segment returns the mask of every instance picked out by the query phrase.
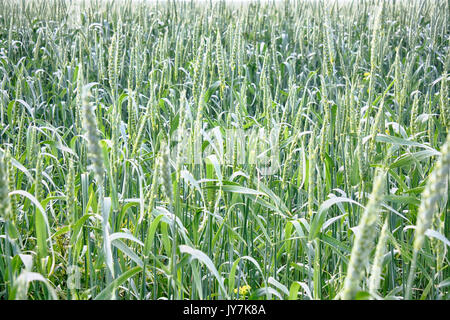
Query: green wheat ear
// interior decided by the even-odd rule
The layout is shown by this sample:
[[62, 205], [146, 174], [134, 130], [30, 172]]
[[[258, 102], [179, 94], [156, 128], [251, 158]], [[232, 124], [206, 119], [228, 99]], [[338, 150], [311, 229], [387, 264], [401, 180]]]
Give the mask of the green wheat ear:
[[431, 227], [434, 217], [437, 213], [438, 209], [438, 204], [440, 200], [448, 196], [448, 190], [450, 166], [450, 133], [441, 149], [441, 155], [429, 177], [424, 190], [422, 194], [422, 198], [418, 212], [413, 247], [413, 259], [411, 263], [409, 274], [406, 294], [405, 298], [410, 300], [418, 253], [424, 244], [426, 231]]
[[104, 168], [102, 151], [100, 145], [100, 139], [98, 133], [97, 124], [96, 120], [97, 118], [92, 105], [89, 101], [89, 91], [88, 87], [84, 86], [82, 90], [82, 104], [84, 119], [84, 126], [86, 133], [86, 137], [88, 144], [89, 157], [96, 179], [99, 184], [103, 183]]
[[386, 249], [385, 247], [386, 245], [388, 226], [389, 228], [389, 221], [387, 217], [386, 218], [381, 231], [376, 248], [373, 264], [371, 270], [371, 274], [369, 280], [369, 291], [372, 296], [376, 295], [380, 285], [381, 280], [381, 276], [383, 264], [383, 260]]
[[67, 177], [66, 188], [66, 197], [68, 212], [69, 210], [68, 215], [69, 221], [71, 225], [74, 223], [76, 218], [75, 213], [76, 198], [75, 189], [75, 172], [74, 163], [72, 159], [70, 159], [69, 162], [69, 168]]
[[0, 217], [7, 221], [11, 219], [11, 208], [9, 194], [8, 172], [7, 168], [6, 155], [6, 154], [0, 156]]
[[418, 212], [415, 236], [414, 244], [414, 248], [416, 251], [420, 250], [423, 244], [425, 233], [431, 225], [433, 216], [435, 214], [439, 200], [446, 196], [448, 193], [448, 181], [450, 169], [450, 154], [449, 150], [450, 140], [450, 135], [448, 135], [446, 142], [441, 149], [441, 154], [440, 158], [436, 164], [434, 169], [431, 174], [422, 195], [422, 200]]
[[169, 155], [170, 152], [168, 143], [164, 141], [161, 145], [161, 153], [159, 159], [160, 163], [159, 164], [160, 173], [164, 192], [171, 205], [173, 202], [173, 188], [171, 172], [170, 158]]
[[354, 299], [359, 289], [359, 285], [364, 273], [372, 247], [373, 241], [376, 236], [376, 227], [378, 219], [379, 211], [384, 192], [384, 184], [386, 176], [386, 171], [382, 168], [376, 175], [371, 195], [368, 203], [364, 211], [359, 224], [352, 249], [349, 263], [341, 297], [345, 300]]

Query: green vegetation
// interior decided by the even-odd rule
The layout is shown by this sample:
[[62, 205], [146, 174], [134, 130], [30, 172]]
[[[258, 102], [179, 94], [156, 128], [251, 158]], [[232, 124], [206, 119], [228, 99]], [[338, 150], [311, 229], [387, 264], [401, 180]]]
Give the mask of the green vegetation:
[[450, 221], [448, 198], [450, 155], [448, 74], [450, 62], [449, 1], [287, 1], [235, 4], [216, 2], [63, 1], [4, 1], [0, 2], [0, 299], [450, 299], [449, 241]]

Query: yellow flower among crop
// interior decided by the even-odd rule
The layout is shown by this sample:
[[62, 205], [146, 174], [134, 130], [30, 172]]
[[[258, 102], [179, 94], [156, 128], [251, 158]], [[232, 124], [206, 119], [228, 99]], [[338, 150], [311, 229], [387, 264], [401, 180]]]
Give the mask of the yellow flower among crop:
[[[244, 296], [248, 294], [250, 292], [251, 288], [249, 285], [244, 285], [239, 288], [239, 295], [244, 295]], [[236, 293], [237, 295], [238, 289], [234, 289], [234, 293]]]
[[369, 78], [371, 74], [369, 72], [365, 72], [363, 75], [365, 80]]

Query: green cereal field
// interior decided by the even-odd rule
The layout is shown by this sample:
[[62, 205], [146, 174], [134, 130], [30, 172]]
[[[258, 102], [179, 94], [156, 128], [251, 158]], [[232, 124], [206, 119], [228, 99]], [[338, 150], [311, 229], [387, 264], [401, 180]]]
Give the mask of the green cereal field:
[[91, 300], [189, 300], [450, 300], [450, 208], [449, 204], [450, 140], [449, 74], [450, 66], [450, 2], [446, 0], [329, 0], [229, 1], [49, 0], [0, 0], [0, 300]]

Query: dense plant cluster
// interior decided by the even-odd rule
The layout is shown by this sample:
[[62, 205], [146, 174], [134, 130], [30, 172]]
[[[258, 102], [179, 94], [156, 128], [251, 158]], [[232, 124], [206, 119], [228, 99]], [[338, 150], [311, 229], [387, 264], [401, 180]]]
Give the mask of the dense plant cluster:
[[449, 137], [449, 1], [389, 1], [373, 0], [333, 1], [293, 1], [230, 3], [222, 1], [30, 1], [0, 1], [0, 299], [449, 299], [450, 274], [448, 253], [450, 222], [448, 202], [448, 187], [450, 166]]

